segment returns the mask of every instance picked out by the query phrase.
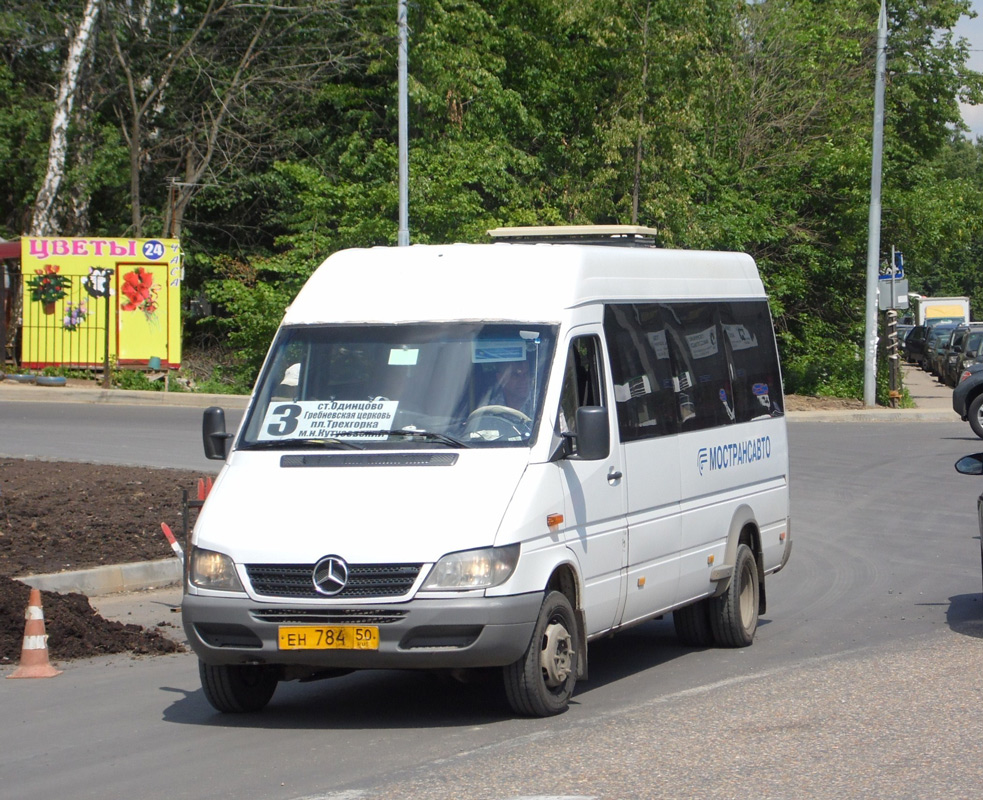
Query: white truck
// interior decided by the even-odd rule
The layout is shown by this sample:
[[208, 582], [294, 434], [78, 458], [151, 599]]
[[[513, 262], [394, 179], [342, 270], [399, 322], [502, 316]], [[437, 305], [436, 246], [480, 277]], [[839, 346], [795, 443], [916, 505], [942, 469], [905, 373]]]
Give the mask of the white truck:
[[932, 325], [949, 322], [961, 323], [970, 321], [969, 297], [929, 297], [918, 295], [910, 295], [910, 304], [916, 314], [913, 318], [914, 324], [921, 325]]

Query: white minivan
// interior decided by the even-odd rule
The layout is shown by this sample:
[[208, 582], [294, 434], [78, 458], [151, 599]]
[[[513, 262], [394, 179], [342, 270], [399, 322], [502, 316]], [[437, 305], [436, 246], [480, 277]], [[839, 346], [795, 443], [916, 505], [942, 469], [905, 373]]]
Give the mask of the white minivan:
[[689, 645], [750, 645], [765, 604], [765, 576], [783, 568], [790, 555], [788, 449], [779, 361], [767, 298], [753, 259], [746, 254], [670, 250], [654, 247], [651, 229], [621, 226], [496, 229], [492, 243], [354, 249], [333, 254], [318, 268], [285, 313], [237, 434], [226, 433], [222, 409], [207, 409], [202, 427], [206, 455], [226, 461], [193, 527], [181, 612], [208, 701], [222, 712], [256, 711], [269, 702], [279, 681], [329, 677], [360, 669], [429, 669], [460, 675], [471, 669], [501, 668], [509, 704], [519, 714], [543, 716], [563, 712], [586, 668], [589, 642], [671, 611], [677, 635]]

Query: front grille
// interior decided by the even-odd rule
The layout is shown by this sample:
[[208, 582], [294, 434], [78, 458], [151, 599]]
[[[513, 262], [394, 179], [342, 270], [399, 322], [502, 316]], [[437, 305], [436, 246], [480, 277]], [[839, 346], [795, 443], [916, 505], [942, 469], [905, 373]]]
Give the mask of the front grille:
[[[349, 566], [349, 577], [345, 588], [330, 599], [353, 599], [402, 596], [409, 592], [422, 568], [422, 564], [363, 564]], [[293, 565], [289, 564], [252, 564], [245, 567], [254, 592], [263, 596], [314, 599], [324, 599], [324, 595], [315, 590], [313, 582], [314, 564]]]
[[310, 624], [333, 625], [350, 624], [354, 625], [387, 624], [400, 622], [408, 612], [388, 609], [302, 609], [280, 608], [264, 608], [250, 610], [251, 615], [256, 621], [281, 624]]

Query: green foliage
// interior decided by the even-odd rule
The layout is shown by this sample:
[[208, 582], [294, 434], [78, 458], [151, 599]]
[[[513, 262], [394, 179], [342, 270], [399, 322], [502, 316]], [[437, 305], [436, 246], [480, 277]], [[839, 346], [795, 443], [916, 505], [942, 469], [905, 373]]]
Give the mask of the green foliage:
[[786, 393], [825, 396], [862, 397], [864, 365], [862, 351], [856, 343], [862, 336], [862, 331], [852, 331], [821, 320], [815, 320], [810, 324], [802, 325], [802, 336], [794, 339], [786, 334], [779, 339], [784, 351], [783, 370]]
[[151, 381], [143, 371], [117, 368], [111, 371], [111, 381], [114, 388], [123, 390], [146, 391], [163, 391], [164, 387], [163, 381]]
[[[861, 395], [877, 0], [645, 0], [422, 0], [409, 6], [409, 211], [412, 242], [484, 241], [486, 229], [503, 224], [632, 223], [654, 226], [666, 246], [747, 251], [756, 258], [771, 298], [789, 392]], [[67, 232], [99, 234], [162, 233], [168, 221], [179, 218], [186, 254], [185, 296], [207, 294], [215, 313], [187, 325], [192, 338], [220, 336], [239, 354], [236, 363], [214, 374], [214, 387], [250, 385], [287, 304], [324, 257], [341, 248], [394, 244], [397, 236], [397, 33], [394, 6], [352, 3], [210, 4], [202, 0], [183, 3], [179, 26], [163, 0], [140, 5], [105, 0], [99, 38], [83, 73], [64, 187]], [[970, 295], [976, 316], [983, 313], [983, 147], [958, 136], [959, 101], [983, 101], [983, 77], [967, 68], [967, 44], [952, 37], [952, 26], [972, 9], [969, 0], [891, 0], [881, 242], [903, 250], [911, 289], [922, 293]], [[79, 4], [11, 2], [0, 14], [0, 158], [6, 177], [0, 203], [0, 236], [25, 231], [44, 166], [52, 103]], [[176, 59], [186, 43], [193, 56]]]

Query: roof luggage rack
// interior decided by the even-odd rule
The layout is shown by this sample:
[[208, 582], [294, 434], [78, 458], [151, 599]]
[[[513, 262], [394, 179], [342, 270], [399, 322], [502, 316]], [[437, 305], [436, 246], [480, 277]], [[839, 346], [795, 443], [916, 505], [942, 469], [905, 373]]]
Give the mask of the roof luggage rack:
[[656, 246], [657, 229], [647, 227], [626, 225], [571, 225], [560, 226], [499, 227], [488, 231], [489, 236], [496, 241], [504, 242], [585, 244], [610, 246], [651, 247]]

